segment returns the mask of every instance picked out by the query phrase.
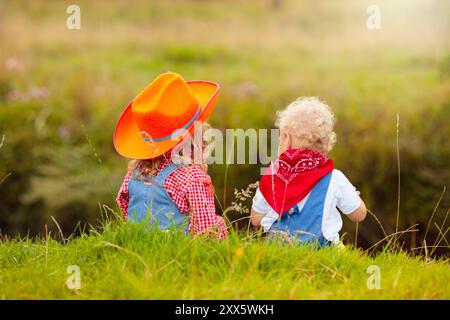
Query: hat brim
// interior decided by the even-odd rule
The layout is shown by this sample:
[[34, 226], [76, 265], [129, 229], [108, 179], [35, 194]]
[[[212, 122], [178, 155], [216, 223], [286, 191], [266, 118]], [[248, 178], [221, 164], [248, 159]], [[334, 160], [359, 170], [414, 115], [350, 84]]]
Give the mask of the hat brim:
[[151, 145], [144, 141], [139, 132], [139, 129], [133, 117], [131, 106], [133, 101], [130, 102], [123, 112], [116, 126], [114, 134], [114, 147], [119, 154], [127, 158], [136, 159], [150, 159], [155, 158], [169, 151], [182, 141], [182, 138], [189, 133], [192, 135], [196, 121], [200, 121], [204, 122], [208, 118], [215, 106], [219, 93], [219, 85], [215, 83], [206, 81], [187, 81], [188, 86], [190, 87], [195, 97], [199, 100], [200, 106], [200, 111], [198, 116], [192, 124], [176, 140], [172, 139], [152, 143]]

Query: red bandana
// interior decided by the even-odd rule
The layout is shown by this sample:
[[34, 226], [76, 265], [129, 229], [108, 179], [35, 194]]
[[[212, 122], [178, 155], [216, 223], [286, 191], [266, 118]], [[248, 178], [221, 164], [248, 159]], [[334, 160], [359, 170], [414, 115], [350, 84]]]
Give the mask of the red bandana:
[[289, 149], [282, 153], [276, 161], [267, 169], [262, 178], [259, 187], [262, 194], [268, 203], [280, 216], [293, 206], [301, 201], [312, 189], [321, 178], [333, 170], [333, 161], [329, 159], [321, 153], [310, 149], [303, 148], [301, 149]]

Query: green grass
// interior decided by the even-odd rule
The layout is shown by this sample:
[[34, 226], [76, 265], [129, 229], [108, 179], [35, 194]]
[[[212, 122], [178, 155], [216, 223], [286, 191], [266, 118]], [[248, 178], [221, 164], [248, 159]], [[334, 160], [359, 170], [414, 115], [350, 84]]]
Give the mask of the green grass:
[[[5, 1], [0, 10], [0, 136], [6, 135], [0, 153], [0, 234], [40, 234], [54, 215], [65, 233], [79, 221], [91, 222], [98, 218], [97, 203], [112, 204], [126, 169], [126, 160], [115, 154], [111, 137], [118, 118], [125, 105], [155, 76], [168, 70], [179, 72], [187, 79], [207, 79], [221, 83], [222, 93], [210, 121], [215, 128], [272, 128], [276, 112], [298, 96], [317, 95], [329, 103], [336, 114], [338, 142], [331, 155], [336, 164], [358, 188], [369, 208], [379, 217], [389, 234], [395, 230], [397, 208], [396, 115], [400, 114], [401, 191], [400, 230], [419, 222], [430, 227], [433, 242], [438, 235], [436, 225], [447, 235], [446, 217], [450, 203], [449, 193], [444, 194], [439, 206], [434, 210], [443, 189], [450, 179], [450, 125], [450, 41], [448, 24], [450, 3], [444, 0], [376, 1], [382, 9], [382, 30], [366, 30], [368, 0], [314, 1], [283, 0], [281, 8], [275, 11], [268, 1], [212, 1], [164, 0], [104, 3], [82, 0], [77, 1], [82, 11], [82, 30], [72, 31], [65, 28], [67, 1], [36, 1]], [[356, 249], [340, 252], [330, 248], [318, 251], [305, 247], [276, 246], [261, 239], [245, 240], [245, 233], [220, 243], [154, 232], [145, 232], [137, 226], [111, 224], [100, 234], [90, 233], [62, 244], [54, 238], [0, 241], [0, 298], [310, 298], [449, 298], [449, 267], [447, 262], [426, 261], [387, 249], [373, 259]], [[258, 165], [211, 165], [209, 171], [223, 207], [228, 206], [234, 190], [260, 179]], [[384, 236], [375, 220], [370, 216], [359, 228], [359, 244], [372, 245]], [[67, 267], [73, 264], [81, 267], [82, 289], [77, 293], [65, 287]], [[381, 270], [381, 290], [367, 290], [367, 266], [377, 264]], [[24, 100], [9, 98], [12, 92], [28, 93], [32, 87], [48, 89], [49, 97]], [[356, 232], [354, 224], [344, 220], [345, 240], [351, 243]], [[18, 62], [16, 69], [5, 67], [10, 60]]]
[[[418, 222], [426, 224], [443, 188], [450, 179], [450, 145], [447, 141], [450, 134], [450, 40], [448, 22], [450, 3], [444, 0], [382, 0], [376, 1], [382, 9], [382, 29], [377, 31], [366, 29], [368, 0], [317, 1], [309, 0], [283, 0], [280, 8], [276, 11], [267, 0], [243, 1], [144, 0], [104, 2], [77, 0], [82, 12], [81, 30], [67, 30], [65, 25], [67, 1], [5, 1], [0, 11], [0, 135], [6, 137], [0, 152], [0, 180], [12, 173], [1, 185], [0, 224], [3, 233], [39, 234], [52, 215], [56, 217], [64, 232], [70, 231], [79, 220], [90, 223], [97, 219], [97, 203], [112, 204], [126, 170], [126, 160], [117, 155], [112, 145], [112, 133], [122, 110], [134, 96], [162, 71], [176, 71], [188, 79], [207, 79], [221, 84], [221, 95], [209, 122], [219, 130], [243, 128], [268, 129], [274, 127], [275, 113], [299, 96], [318, 96], [330, 104], [338, 119], [336, 127], [338, 141], [330, 156], [362, 194], [367, 206], [376, 213], [389, 232], [395, 230], [397, 205], [396, 128], [396, 114], [400, 114], [400, 137], [402, 196], [400, 228], [406, 228]], [[234, 188], [242, 188], [260, 179], [260, 165], [218, 165], [210, 165], [210, 173], [220, 200], [231, 199]], [[382, 237], [377, 224], [371, 220], [361, 228], [360, 243], [372, 244]], [[11, 98], [20, 93], [27, 98], [32, 88], [48, 89], [48, 97], [24, 99]], [[436, 214], [440, 226], [450, 205], [450, 196], [446, 193]], [[343, 229], [351, 242], [355, 232], [354, 224], [345, 223]], [[7, 67], [9, 61], [16, 62], [17, 67]], [[433, 240], [437, 231], [432, 222]]]
[[[375, 257], [371, 257], [360, 250], [348, 247], [343, 251], [333, 247], [317, 250], [310, 246], [287, 245], [267, 241], [261, 238], [245, 239], [245, 235], [232, 234], [228, 240], [220, 242], [203, 238], [192, 238], [176, 232], [166, 233], [156, 230], [145, 230], [144, 225], [134, 225], [124, 222], [110, 222], [105, 224], [101, 232], [91, 231], [79, 237], [61, 242], [52, 237], [46, 239], [3, 239], [0, 243], [0, 298], [5, 299], [450, 299], [450, 269], [447, 261], [428, 261], [401, 253], [393, 253], [386, 249]], [[71, 265], [79, 265], [81, 273], [81, 290], [70, 290], [66, 287], [67, 269]], [[377, 265], [381, 271], [381, 290], [371, 290], [367, 288], [367, 267]]]

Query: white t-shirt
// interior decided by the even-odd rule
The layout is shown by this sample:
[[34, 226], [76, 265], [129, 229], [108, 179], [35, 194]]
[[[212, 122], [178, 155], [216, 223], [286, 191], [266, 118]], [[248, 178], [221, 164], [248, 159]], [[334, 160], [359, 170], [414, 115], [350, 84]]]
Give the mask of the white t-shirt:
[[[342, 227], [342, 219], [337, 207], [345, 214], [349, 214], [358, 209], [361, 203], [361, 199], [357, 193], [355, 188], [341, 171], [334, 169], [331, 177], [329, 186], [325, 200], [322, 224], [322, 231], [324, 238], [334, 243], [339, 243], [339, 232]], [[268, 232], [274, 222], [279, 219], [279, 215], [273, 210], [267, 202], [258, 188], [253, 199], [252, 209], [256, 212], [265, 215], [260, 222], [265, 232]], [[309, 197], [309, 193], [302, 201], [297, 204], [300, 212]]]

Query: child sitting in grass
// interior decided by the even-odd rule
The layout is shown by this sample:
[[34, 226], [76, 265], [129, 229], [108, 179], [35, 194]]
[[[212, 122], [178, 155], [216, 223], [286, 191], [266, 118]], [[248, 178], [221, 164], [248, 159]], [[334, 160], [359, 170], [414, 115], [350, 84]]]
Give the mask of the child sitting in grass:
[[[186, 139], [198, 130], [202, 130], [204, 122], [214, 108], [219, 92], [218, 84], [206, 81], [185, 81], [176, 73], [166, 73], [159, 76], [130, 103], [123, 113], [117, 125], [114, 136], [114, 144], [118, 153], [125, 157], [133, 159], [130, 163], [128, 172], [121, 187], [116, 200], [125, 218], [134, 223], [148, 220], [150, 225], [156, 225], [161, 229], [182, 228], [194, 235], [211, 234], [220, 239], [225, 238], [227, 233], [224, 219], [216, 214], [215, 209], [213, 185], [203, 161], [203, 145], [197, 145], [201, 139]], [[184, 154], [185, 150], [190, 150], [189, 155]], [[193, 140], [194, 146], [190, 145]]]
[[337, 208], [353, 222], [362, 222], [366, 216], [366, 208], [357, 191], [341, 171], [333, 168], [333, 161], [327, 157], [336, 141], [336, 136], [333, 130], [335, 120], [333, 114], [328, 105], [314, 97], [300, 98], [293, 102], [284, 110], [278, 113], [276, 124], [280, 130], [279, 158], [267, 170], [263, 176], [253, 201], [251, 216], [251, 221], [254, 226], [262, 228], [272, 236], [276, 234], [306, 242], [314, 242], [322, 246], [332, 243], [339, 244], [339, 232], [342, 227], [342, 220]]

